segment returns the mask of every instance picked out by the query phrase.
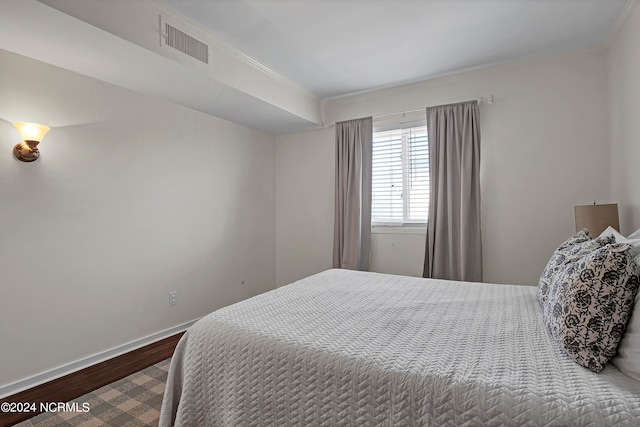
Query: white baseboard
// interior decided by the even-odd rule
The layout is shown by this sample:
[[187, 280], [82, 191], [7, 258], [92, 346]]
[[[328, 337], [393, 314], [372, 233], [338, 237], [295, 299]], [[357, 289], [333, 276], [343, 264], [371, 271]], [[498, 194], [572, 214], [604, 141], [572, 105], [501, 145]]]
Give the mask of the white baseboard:
[[196, 319], [182, 324], [111, 349], [76, 361], [35, 375], [15, 382], [0, 386], [0, 399], [29, 389], [102, 362], [153, 343], [163, 339], [187, 330], [191, 326], [199, 319]]

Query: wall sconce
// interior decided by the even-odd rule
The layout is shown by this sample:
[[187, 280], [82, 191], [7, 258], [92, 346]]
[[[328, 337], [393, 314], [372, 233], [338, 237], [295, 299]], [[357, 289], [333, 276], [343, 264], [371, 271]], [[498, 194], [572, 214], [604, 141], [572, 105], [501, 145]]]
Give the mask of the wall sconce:
[[19, 122], [14, 122], [13, 124], [23, 139], [23, 141], [19, 143], [14, 147], [13, 152], [17, 159], [24, 162], [32, 162], [38, 159], [40, 154], [37, 145], [39, 144], [50, 129], [48, 126], [33, 123]]
[[611, 226], [619, 231], [618, 204], [606, 204], [596, 205], [594, 201], [593, 205], [574, 206], [576, 232], [586, 228], [592, 237], [598, 237], [607, 227]]

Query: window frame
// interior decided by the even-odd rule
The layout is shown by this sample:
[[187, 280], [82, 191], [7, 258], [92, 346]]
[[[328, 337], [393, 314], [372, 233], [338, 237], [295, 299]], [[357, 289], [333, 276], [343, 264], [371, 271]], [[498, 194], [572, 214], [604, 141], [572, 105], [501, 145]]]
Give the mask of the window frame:
[[[374, 198], [372, 194], [371, 219], [371, 227], [380, 229], [385, 228], [424, 230], [427, 226], [428, 216], [429, 192], [429, 165], [428, 138], [426, 124], [426, 118], [424, 112], [420, 112], [419, 114], [415, 114], [410, 119], [403, 115], [399, 121], [397, 116], [394, 120], [374, 120], [373, 139], [373, 145], [375, 146], [376, 134], [379, 133], [393, 131], [400, 131], [401, 147], [402, 152], [401, 156], [403, 193], [408, 186], [409, 181], [408, 177], [411, 172], [409, 150], [411, 145], [403, 140], [405, 137], [404, 132], [409, 132], [413, 129], [419, 128], [426, 136], [419, 136], [415, 138], [425, 138], [424, 143], [426, 151], [426, 167], [421, 168], [421, 172], [426, 172], [427, 176], [426, 181], [426, 205], [427, 217], [424, 222], [412, 220], [409, 216], [411, 199], [402, 195], [402, 221], [391, 221], [377, 220], [374, 216]], [[374, 180], [374, 175], [372, 170], [372, 181]], [[372, 193], [375, 191], [372, 183]], [[374, 164], [372, 158], [372, 169]]]

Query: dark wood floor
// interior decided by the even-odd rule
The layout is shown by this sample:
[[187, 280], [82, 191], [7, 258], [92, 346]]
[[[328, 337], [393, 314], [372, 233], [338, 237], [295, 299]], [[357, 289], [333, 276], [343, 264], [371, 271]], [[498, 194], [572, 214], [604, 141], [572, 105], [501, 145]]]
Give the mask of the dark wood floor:
[[[22, 402], [35, 403], [38, 408], [41, 402], [68, 402], [90, 392], [155, 364], [172, 356], [175, 348], [183, 333], [180, 333], [122, 355], [116, 357], [30, 389], [5, 398], [0, 399], [0, 404], [7, 402]], [[34, 416], [38, 413], [0, 413], [0, 427], [10, 426]]]

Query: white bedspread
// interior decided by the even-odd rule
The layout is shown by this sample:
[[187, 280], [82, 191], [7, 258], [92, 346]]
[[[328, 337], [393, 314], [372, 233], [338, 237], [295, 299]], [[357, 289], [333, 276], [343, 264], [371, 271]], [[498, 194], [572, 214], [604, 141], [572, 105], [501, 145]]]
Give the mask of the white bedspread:
[[598, 375], [576, 364], [550, 341], [544, 327], [534, 287], [441, 281], [343, 270], [330, 270], [212, 313], [189, 329], [178, 345], [171, 366], [159, 426], [288, 426], [504, 426], [640, 426], [640, 384], [609, 365]]

